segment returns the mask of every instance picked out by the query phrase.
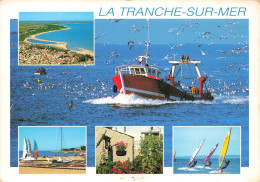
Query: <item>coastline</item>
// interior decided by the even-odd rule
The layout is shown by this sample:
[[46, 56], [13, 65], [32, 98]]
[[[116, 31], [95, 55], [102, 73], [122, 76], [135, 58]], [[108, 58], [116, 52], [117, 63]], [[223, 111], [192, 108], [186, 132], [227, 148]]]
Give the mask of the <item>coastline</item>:
[[81, 48], [77, 48], [81, 50], [79, 51], [74, 51], [80, 54], [87, 54], [94, 57], [94, 52], [93, 51]]
[[24, 42], [31, 44], [35, 44], [37, 43], [32, 43], [27, 40], [29, 39], [33, 39], [38, 41], [49, 42], [56, 43], [54, 44], [45, 44], [51, 46], [52, 46], [63, 49], [67, 50], [67, 42], [63, 42], [51, 41], [42, 39], [36, 38], [36, 36], [47, 33], [58, 31], [67, 30], [71, 28], [68, 27], [60, 30], [53, 30], [45, 32], [37, 33], [39, 34], [30, 35], [30, 36], [25, 38]]
[[[37, 34], [31, 35], [30, 36], [25, 38], [24, 42], [28, 43], [29, 44], [41, 44], [39, 43], [33, 43], [28, 41], [28, 39], [33, 39], [38, 41], [49, 42], [56, 43], [54, 44], [42, 44], [45, 45], [51, 46], [59, 48], [66, 50], [70, 50], [70, 49], [67, 48], [67, 44], [69, 43], [65, 42], [62, 42], [46, 40], [42, 39], [36, 38], [36, 36], [47, 33], [58, 31], [67, 30], [71, 28], [68, 27], [60, 30], [53, 30], [45, 32], [42, 32]], [[83, 54], [87, 54], [93, 57], [94, 57], [94, 51], [89, 50], [81, 48], [77, 48], [81, 50], [80, 51], [72, 50], [70, 51], [78, 52], [76, 53]]]

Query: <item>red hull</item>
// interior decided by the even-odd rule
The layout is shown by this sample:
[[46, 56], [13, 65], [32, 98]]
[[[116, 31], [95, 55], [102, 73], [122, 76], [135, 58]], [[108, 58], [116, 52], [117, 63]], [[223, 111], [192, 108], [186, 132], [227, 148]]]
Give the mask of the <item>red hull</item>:
[[157, 99], [166, 100], [164, 99], [176, 101], [177, 100], [194, 100], [194, 97], [190, 95], [185, 93], [177, 88], [166, 83], [161, 80], [142, 76], [125, 75], [119, 76], [121, 75], [118, 75], [112, 78], [112, 79], [120, 92], [120, 93], [127, 94], [134, 94], [154, 99]]

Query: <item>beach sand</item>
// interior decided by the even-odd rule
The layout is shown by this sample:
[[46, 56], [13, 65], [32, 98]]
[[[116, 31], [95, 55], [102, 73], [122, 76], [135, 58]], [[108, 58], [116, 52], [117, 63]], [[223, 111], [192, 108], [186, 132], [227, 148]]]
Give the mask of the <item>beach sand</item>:
[[28, 39], [33, 39], [38, 41], [49, 42], [56, 43], [54, 44], [45, 44], [51, 46], [52, 46], [63, 49], [67, 49], [67, 42], [60, 42], [47, 40], [41, 39], [36, 38], [36, 36], [47, 33], [52, 32], [66, 30], [71, 29], [68, 27], [60, 30], [56, 30], [44, 32], [32, 35], [28, 36], [30, 37], [25, 38], [24, 42], [31, 44], [34, 44], [30, 42], [29, 43]]
[[81, 48], [78, 48], [82, 51], [76, 51], [77, 53], [82, 54], [87, 54], [93, 56], [94, 56], [94, 52], [92, 51]]
[[[67, 157], [62, 157], [63, 159], [70, 158], [74, 160], [71, 163], [59, 166], [52, 167], [50, 166], [50, 162], [48, 162], [46, 158], [38, 157], [37, 160], [31, 161], [19, 161], [19, 174], [86, 174], [86, 162], [83, 157], [79, 156], [71, 156]], [[75, 164], [82, 164], [85, 166], [76, 166], [78, 167], [72, 166]], [[59, 157], [52, 157], [56, 159]]]
[[[47, 40], [36, 38], [36, 36], [47, 33], [56, 31], [60, 31], [70, 29], [68, 26], [67, 28], [59, 30], [56, 30], [44, 32], [32, 35], [28, 36], [30, 37], [25, 38], [24, 42], [31, 44], [35, 44], [37, 43], [32, 43], [27, 40], [29, 39], [33, 39], [38, 41], [49, 42], [56, 43], [54, 44], [44, 44], [46, 45], [55, 47], [63, 49], [68, 50], [67, 46], [67, 42], [60, 42]], [[74, 51], [80, 54], [87, 54], [93, 56], [94, 56], [94, 52], [86, 49], [80, 48], [78, 48], [82, 51]]]

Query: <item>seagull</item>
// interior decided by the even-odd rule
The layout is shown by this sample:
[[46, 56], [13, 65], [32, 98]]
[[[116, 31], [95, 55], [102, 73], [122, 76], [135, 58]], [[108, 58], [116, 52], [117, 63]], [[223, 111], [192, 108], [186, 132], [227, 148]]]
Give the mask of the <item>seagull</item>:
[[74, 105], [73, 101], [71, 99], [69, 106], [69, 110], [71, 110]]

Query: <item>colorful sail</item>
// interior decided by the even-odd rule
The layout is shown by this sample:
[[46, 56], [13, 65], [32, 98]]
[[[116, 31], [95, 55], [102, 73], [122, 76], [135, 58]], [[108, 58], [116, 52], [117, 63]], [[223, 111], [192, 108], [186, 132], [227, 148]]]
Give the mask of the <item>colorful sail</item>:
[[173, 162], [175, 162], [175, 156], [176, 152], [175, 150], [173, 157]]
[[36, 141], [34, 139], [34, 146], [33, 155], [34, 157], [38, 157], [39, 155], [38, 147]]
[[203, 165], [204, 165], [209, 161], [211, 157], [214, 153], [218, 146], [218, 145], [217, 143], [214, 147], [208, 154], [204, 159]]
[[191, 157], [188, 165], [190, 166], [190, 164], [194, 161], [196, 156], [200, 150], [205, 140], [205, 138], [200, 144], [193, 154], [192, 157]]
[[220, 169], [225, 159], [225, 157], [228, 149], [231, 133], [231, 131], [232, 127], [228, 132], [223, 143], [222, 149], [220, 154], [219, 161], [219, 167]]

